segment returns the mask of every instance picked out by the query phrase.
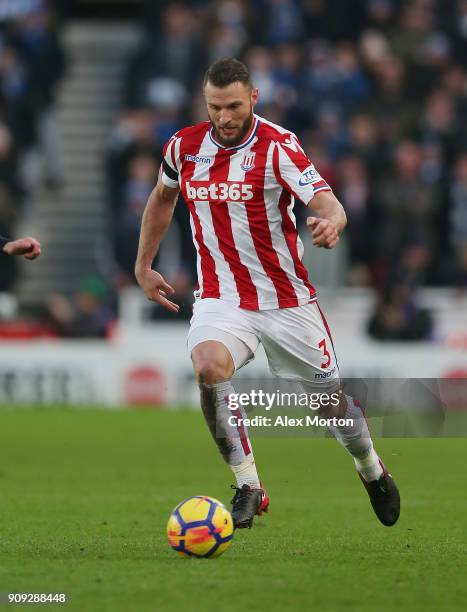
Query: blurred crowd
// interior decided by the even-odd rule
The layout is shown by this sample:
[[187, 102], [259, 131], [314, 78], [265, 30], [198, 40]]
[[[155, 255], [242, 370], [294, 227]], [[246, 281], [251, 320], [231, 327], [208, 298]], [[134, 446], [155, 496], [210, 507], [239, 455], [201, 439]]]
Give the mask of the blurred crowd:
[[[236, 56], [247, 62], [260, 95], [257, 113], [296, 132], [308, 154], [344, 204], [349, 221], [345, 239], [348, 254], [347, 285], [374, 287], [378, 298], [367, 329], [377, 339], [427, 339], [432, 334], [432, 317], [417, 304], [416, 287], [431, 285], [467, 287], [467, 0], [193, 0], [189, 2], [144, 0], [144, 41], [129, 60], [122, 88], [123, 105], [113, 128], [106, 157], [112, 246], [117, 269], [115, 289], [135, 284], [133, 271], [142, 212], [157, 178], [163, 143], [180, 127], [206, 119], [201, 83], [205, 68], [219, 57]], [[56, 90], [67, 66], [60, 38], [60, 24], [70, 0], [0, 0], [0, 234], [13, 236], [19, 216], [27, 211], [29, 195], [40, 184], [54, 190], [62, 182], [62, 169], [54, 118]], [[187, 318], [191, 314], [192, 291], [197, 276], [187, 206], [179, 205], [155, 265], [176, 289], [176, 298]], [[68, 306], [57, 299], [48, 309], [49, 322], [58, 335], [105, 335], [112, 300], [89, 278]], [[14, 258], [2, 257], [0, 261], [0, 291], [11, 288], [16, 275]], [[298, 224], [304, 225], [305, 209], [297, 205]], [[172, 317], [170, 313], [156, 308], [154, 317]]]
[[[60, 10], [65, 4], [57, 0], [0, 0], [0, 235], [14, 236], [17, 222], [27, 210], [30, 193], [42, 182], [52, 189], [59, 185], [62, 179], [62, 164], [54, 115], [55, 89], [65, 71], [65, 55], [61, 45], [58, 33]], [[17, 276], [16, 259], [2, 256], [0, 260], [0, 291], [11, 289]]]
[[[179, 2], [154, 2], [146, 1], [145, 42], [129, 61], [124, 93], [124, 106], [113, 131], [107, 164], [109, 178], [115, 252], [122, 284], [133, 283], [133, 266], [142, 211], [159, 169], [162, 145], [179, 127], [206, 119], [200, 84], [206, 66], [222, 56], [236, 56], [247, 62], [260, 95], [257, 113], [296, 132], [309, 156], [343, 202], [349, 219], [347, 234], [349, 257], [347, 284], [373, 286], [381, 297], [369, 327], [370, 333], [379, 338], [405, 338], [408, 330], [422, 338], [430, 335], [430, 317], [415, 304], [414, 289], [422, 284], [466, 286], [467, 280], [467, 0], [230, 0]], [[177, 206], [176, 219], [159, 257], [158, 267], [187, 299], [194, 281], [194, 256], [186, 207]]]

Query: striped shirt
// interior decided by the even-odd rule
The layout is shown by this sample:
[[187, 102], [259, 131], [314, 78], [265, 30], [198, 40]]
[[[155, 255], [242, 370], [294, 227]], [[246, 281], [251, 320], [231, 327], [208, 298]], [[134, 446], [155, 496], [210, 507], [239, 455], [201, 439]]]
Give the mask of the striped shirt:
[[225, 147], [216, 141], [210, 122], [204, 122], [180, 130], [165, 144], [161, 180], [167, 186], [180, 188], [189, 210], [194, 243], [197, 251], [198, 288], [195, 292], [195, 298], [216, 298], [248, 310], [263, 310], [298, 306], [316, 299], [316, 292], [309, 280], [307, 272], [302, 262], [303, 246], [298, 234], [293, 209], [295, 198], [307, 204], [316, 193], [330, 188], [316, 170], [303, 150], [295, 134], [256, 115], [251, 130], [242, 143], [234, 147]]

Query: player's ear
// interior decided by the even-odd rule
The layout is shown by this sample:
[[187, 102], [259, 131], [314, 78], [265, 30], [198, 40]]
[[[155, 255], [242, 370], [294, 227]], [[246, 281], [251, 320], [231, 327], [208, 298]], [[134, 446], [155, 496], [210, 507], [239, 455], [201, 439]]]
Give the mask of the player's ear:
[[259, 97], [259, 90], [256, 88], [252, 88], [251, 95], [251, 102], [253, 107], [257, 104]]

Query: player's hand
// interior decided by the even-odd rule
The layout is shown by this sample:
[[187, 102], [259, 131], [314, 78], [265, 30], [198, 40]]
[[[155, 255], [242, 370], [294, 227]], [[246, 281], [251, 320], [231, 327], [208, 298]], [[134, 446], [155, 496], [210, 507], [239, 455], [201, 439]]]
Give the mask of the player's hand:
[[26, 237], [17, 240], [8, 242], [3, 248], [3, 251], [9, 255], [24, 256], [24, 259], [33, 260], [40, 256], [41, 252], [41, 246], [39, 241], [32, 237]]
[[137, 274], [136, 276], [138, 283], [143, 290], [148, 299], [159, 304], [172, 312], [178, 313], [179, 309], [179, 305], [169, 300], [165, 297], [174, 293], [175, 289], [165, 281], [161, 274], [151, 269], [149, 269]]
[[307, 225], [312, 235], [313, 245], [330, 249], [336, 246], [339, 241], [339, 236], [336, 228], [332, 221], [323, 218], [315, 217], [307, 217]]

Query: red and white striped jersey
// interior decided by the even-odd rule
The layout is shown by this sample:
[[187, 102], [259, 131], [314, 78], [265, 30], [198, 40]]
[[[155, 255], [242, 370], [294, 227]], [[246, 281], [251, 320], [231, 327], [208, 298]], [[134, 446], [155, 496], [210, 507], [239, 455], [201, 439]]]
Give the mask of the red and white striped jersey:
[[255, 115], [251, 130], [242, 143], [234, 147], [225, 147], [216, 141], [209, 121], [185, 128], [176, 133], [165, 145], [162, 172], [162, 182], [169, 187], [180, 187], [189, 209], [194, 243], [197, 251], [198, 290], [194, 293], [197, 298], [217, 298], [248, 310], [260, 310], [293, 307], [315, 300], [316, 293], [302, 262], [303, 245], [298, 235], [293, 209], [295, 197], [307, 204], [317, 192], [331, 189], [318, 173], [303, 150], [296, 136], [283, 128]]

